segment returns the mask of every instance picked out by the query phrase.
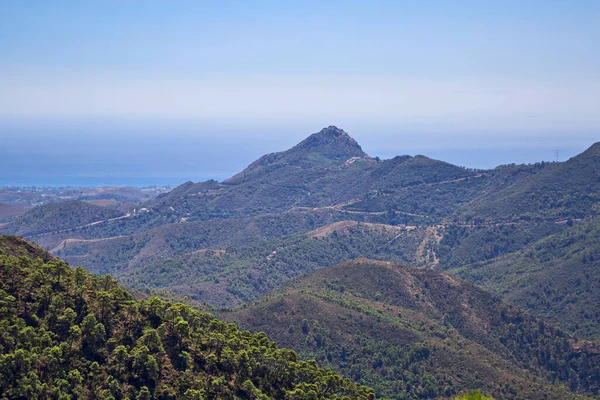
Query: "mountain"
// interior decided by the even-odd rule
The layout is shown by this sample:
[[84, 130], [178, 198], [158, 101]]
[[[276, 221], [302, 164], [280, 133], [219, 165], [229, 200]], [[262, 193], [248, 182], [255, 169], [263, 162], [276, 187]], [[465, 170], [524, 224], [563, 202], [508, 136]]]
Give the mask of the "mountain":
[[263, 334], [252, 334], [183, 305], [167, 303], [155, 297], [142, 301], [136, 301], [108, 276], [98, 277], [87, 273], [81, 268], [72, 269], [63, 261], [35, 259], [9, 255], [30, 253], [36, 246], [23, 242], [19, 246], [14, 238], [0, 237], [0, 358], [0, 397], [14, 399], [44, 398], [183, 399], [303, 399], [316, 398], [339, 399], [374, 399], [372, 390], [358, 385], [330, 371], [318, 368], [315, 362], [299, 361], [293, 351], [279, 348]]
[[581, 336], [600, 339], [600, 270], [600, 219], [594, 218], [570, 225], [564, 224], [566, 229], [538, 240], [518, 250], [484, 261], [465, 265], [449, 271], [461, 277], [472, 281], [497, 294], [508, 302], [528, 309], [537, 315]]
[[33, 208], [12, 222], [3, 227], [3, 232], [24, 236], [31, 236], [83, 227], [97, 222], [125, 216], [124, 213], [115, 209], [97, 206], [80, 200], [73, 200], [62, 202], [48, 204]]
[[34, 259], [38, 258], [46, 262], [55, 261], [56, 257], [41, 248], [35, 244], [27, 241], [21, 237], [9, 235], [0, 235], [0, 256], [16, 258], [23, 256], [27, 258]]
[[271, 338], [298, 351], [302, 357], [313, 358], [346, 376], [375, 388], [379, 396], [401, 399], [433, 398], [446, 397], [467, 389], [478, 388], [504, 399], [577, 399], [573, 391], [598, 396], [600, 388], [600, 344], [576, 339], [567, 333], [516, 308], [508, 306], [472, 284], [432, 270], [364, 259], [358, 259], [322, 269], [291, 282], [259, 301], [220, 315], [246, 329], [266, 332]]
[[163, 258], [135, 268], [125, 268], [113, 272], [119, 281], [140, 289], [165, 290], [188, 296], [194, 300], [220, 307], [233, 307], [258, 298], [289, 280], [342, 261], [360, 256], [403, 262], [414, 262], [413, 254], [425, 236], [425, 229], [410, 229], [388, 225], [350, 221], [338, 221], [305, 234], [297, 234], [250, 243], [242, 246], [226, 246], [209, 248], [170, 258]]
[[[87, 213], [76, 210], [80, 205], [55, 218], [50, 208], [36, 208], [0, 228], [4, 232], [23, 234], [73, 264], [80, 264], [97, 273], [110, 273], [137, 289], [165, 290], [220, 306], [234, 306], [253, 300], [291, 279], [338, 262], [358, 257], [367, 257], [460, 273], [464, 278], [477, 280], [508, 300], [526, 307], [533, 304], [496, 290], [495, 276], [511, 273], [509, 264], [498, 262], [474, 272], [483, 263], [519, 252], [539, 241], [596, 218], [598, 213], [599, 143], [566, 162], [500, 166], [491, 170], [471, 170], [419, 155], [380, 160], [369, 157], [347, 133], [335, 127], [328, 127], [312, 135], [291, 149], [262, 157], [240, 173], [225, 181], [189, 182], [139, 205], [122, 215], [104, 219], [73, 217]], [[585, 313], [557, 313], [558, 307], [550, 306], [546, 315], [539, 306], [535, 312], [579, 334], [594, 337], [597, 323], [590, 323]], [[581, 258], [571, 252], [560, 259], [562, 270], [581, 267]], [[579, 297], [582, 305], [586, 300], [594, 303], [600, 289], [593, 285]], [[526, 280], [522, 291], [541, 294], [536, 281]], [[319, 229], [337, 232], [321, 240], [311, 233]], [[522, 261], [524, 275], [540, 267]], [[412, 231], [397, 237], [402, 229]], [[339, 230], [340, 223], [352, 228]]]
[[24, 214], [29, 208], [29, 207], [18, 205], [7, 203], [0, 203], [0, 221], [8, 221], [14, 217], [20, 215]]
[[211, 181], [194, 184], [189, 182], [149, 203], [149, 207], [160, 213], [167, 209], [182, 217], [192, 220], [216, 218], [246, 217], [265, 213], [286, 211], [293, 207], [310, 207], [336, 204], [348, 200], [348, 183], [351, 176], [362, 175], [378, 162], [367, 156], [356, 142], [344, 131], [332, 126], [312, 135], [291, 149], [283, 152], [267, 154], [253, 163], [240, 173], [221, 183]]
[[538, 217], [551, 218], [581, 218], [597, 213], [600, 202], [600, 143], [596, 143], [587, 150], [563, 163], [551, 163], [537, 172], [497, 191], [484, 194], [470, 204], [468, 209], [469, 213], [488, 219], [534, 218]]
[[[147, 204], [159, 216], [167, 211], [191, 221], [202, 219], [249, 217], [266, 213], [284, 212], [301, 208], [319, 208], [348, 205], [368, 199], [375, 195], [418, 185], [434, 185], [444, 182], [464, 179], [477, 175], [473, 171], [422, 156], [413, 157], [407, 156], [383, 161], [367, 156], [356, 142], [343, 130], [332, 126], [312, 135], [291, 149], [283, 152], [266, 154], [240, 173], [221, 183], [211, 181], [194, 184], [189, 182], [169, 193], [158, 197]], [[362, 208], [360, 212], [383, 211]]]
[[0, 202], [21, 206], [28, 207], [70, 200], [85, 200], [110, 204], [146, 201], [156, 196], [160, 193], [167, 191], [167, 187], [156, 187], [140, 188], [120, 186], [84, 187], [34, 187], [14, 187], [0, 188]]
[[251, 164], [242, 172], [225, 181], [225, 183], [236, 184], [271, 174], [281, 168], [298, 168], [302, 170], [326, 166], [332, 163], [354, 159], [368, 159], [367, 154], [363, 152], [359, 144], [344, 131], [334, 126], [330, 126], [312, 135], [287, 151], [267, 154]]

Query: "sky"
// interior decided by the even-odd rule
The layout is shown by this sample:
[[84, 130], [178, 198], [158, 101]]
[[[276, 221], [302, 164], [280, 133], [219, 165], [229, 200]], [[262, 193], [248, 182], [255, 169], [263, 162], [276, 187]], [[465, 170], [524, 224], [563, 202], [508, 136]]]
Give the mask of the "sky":
[[81, 179], [87, 182], [179, 181], [229, 177], [264, 153], [286, 149], [324, 126], [337, 125], [354, 137], [368, 154], [388, 158], [400, 154], [424, 154], [468, 167], [489, 168], [499, 164], [554, 160], [559, 149], [559, 159], [567, 159], [598, 141], [600, 129], [600, 7], [598, 0], [442, 1], [109, 1], [0, 1], [0, 184], [58, 182]]

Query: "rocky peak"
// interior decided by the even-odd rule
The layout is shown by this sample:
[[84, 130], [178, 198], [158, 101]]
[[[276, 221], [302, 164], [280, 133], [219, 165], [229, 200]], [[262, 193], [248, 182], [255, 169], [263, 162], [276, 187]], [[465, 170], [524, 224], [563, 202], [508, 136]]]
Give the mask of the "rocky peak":
[[331, 125], [325, 128], [313, 135], [327, 136], [336, 138], [344, 136], [351, 139], [349, 135], [343, 130], [333, 125]]
[[320, 131], [311, 135], [301, 142], [292, 148], [286, 151], [268, 154], [263, 156], [251, 164], [242, 172], [225, 181], [226, 184], [238, 183], [251, 177], [259, 176], [269, 169], [277, 168], [283, 166], [289, 166], [305, 168], [310, 168], [318, 166], [326, 166], [332, 163], [343, 162], [354, 157], [369, 157], [362, 150], [359, 144], [343, 130], [333, 126], [328, 126]]
[[290, 150], [288, 152], [309, 153], [318, 153], [330, 159], [347, 159], [351, 157], [362, 157], [366, 156], [359, 144], [343, 130], [332, 125], [325, 128], [318, 132], [313, 134]]

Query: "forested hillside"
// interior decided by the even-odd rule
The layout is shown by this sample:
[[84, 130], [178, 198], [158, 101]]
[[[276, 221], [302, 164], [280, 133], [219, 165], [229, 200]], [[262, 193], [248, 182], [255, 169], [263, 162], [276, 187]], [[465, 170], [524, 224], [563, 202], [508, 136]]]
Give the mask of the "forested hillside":
[[466, 212], [473, 215], [491, 219], [542, 218], [581, 218], [597, 213], [600, 199], [600, 143], [596, 143], [584, 152], [563, 163], [556, 163], [546, 164], [546, 168], [540, 168], [538, 172], [517, 181], [513, 184], [502, 188], [496, 191], [484, 194], [470, 204]]
[[425, 229], [413, 229], [377, 224], [343, 221], [328, 225], [307, 234], [295, 235], [252, 243], [244, 246], [225, 246], [221, 248], [211, 248], [189, 253], [185, 255], [151, 262], [147, 265], [137, 268], [115, 271], [115, 276], [119, 281], [140, 289], [165, 289], [218, 307], [232, 307], [256, 299], [289, 280], [326, 266], [357, 257], [365, 257], [409, 263], [414, 261], [414, 252], [425, 236]]
[[279, 348], [263, 334], [253, 334], [180, 304], [172, 304], [154, 297], [143, 301], [136, 301], [108, 276], [98, 277], [87, 273], [80, 267], [73, 270], [64, 261], [25, 257], [44, 254], [25, 242], [20, 250], [14, 237], [0, 237], [0, 397], [7, 399], [57, 398], [140, 399], [243, 399], [375, 398], [371, 390], [353, 383], [332, 372], [318, 368], [314, 362], [300, 361], [293, 351]]
[[579, 339], [516, 308], [508, 306], [471, 284], [431, 270], [400, 266], [395, 264], [360, 259], [320, 270], [306, 277], [293, 281], [259, 301], [222, 315], [239, 323], [241, 327], [264, 332], [283, 345], [296, 349], [302, 356], [332, 367], [344, 375], [374, 388], [380, 395], [397, 399], [413, 399], [447, 397], [468, 389], [480, 388], [502, 399], [574, 399], [578, 393], [596, 396], [600, 393], [600, 344]]
[[[600, 201], [600, 143], [566, 162], [506, 165], [489, 170], [472, 170], [422, 156], [400, 156], [385, 160], [369, 157], [355, 140], [339, 128], [330, 125], [290, 149], [263, 156], [226, 181], [189, 182], [140, 205], [136, 213], [105, 214], [118, 211], [75, 202], [37, 207], [0, 228], [3, 232], [22, 233], [74, 265], [81, 265], [95, 273], [109, 273], [135, 288], [170, 292], [220, 306], [234, 306], [256, 299], [281, 284], [322, 267], [361, 256], [448, 271], [486, 286], [508, 301], [523, 306], [569, 330], [587, 337], [598, 337], [597, 316], [583, 305], [597, 304], [600, 294], [592, 259], [596, 229], [584, 234], [575, 234], [577, 242], [587, 243], [588, 250], [575, 247], [550, 260], [548, 255], [566, 246], [560, 238], [570, 241], [568, 232], [596, 222]], [[568, 271], [574, 271], [566, 280], [557, 278]], [[313, 235], [318, 230], [335, 234]], [[538, 279], [543, 269], [549, 274]]]
[[53, 232], [67, 229], [77, 228], [97, 222], [113, 218], [122, 217], [124, 213], [115, 209], [97, 206], [83, 201], [75, 200], [48, 204], [34, 208], [27, 212], [11, 223], [3, 227], [3, 231], [12, 234], [27, 236]]
[[[599, 218], [594, 218], [567, 225], [557, 233], [543, 238], [512, 252], [488, 260], [475, 263], [468, 263], [450, 272], [476, 283], [497, 294], [507, 301], [528, 309], [537, 315], [555, 323], [562, 327], [585, 337], [600, 339], [600, 224]], [[473, 246], [474, 250], [484, 246]]]
[[13, 204], [0, 202], [0, 223], [4, 222], [8, 222], [16, 216], [24, 214], [28, 209], [28, 207], [20, 205]]

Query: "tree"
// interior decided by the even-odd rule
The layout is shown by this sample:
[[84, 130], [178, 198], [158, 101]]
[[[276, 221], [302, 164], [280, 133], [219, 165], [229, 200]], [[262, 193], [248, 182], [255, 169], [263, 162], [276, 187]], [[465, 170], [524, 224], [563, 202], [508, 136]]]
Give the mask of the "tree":
[[136, 400], [151, 400], [151, 394], [149, 390], [146, 386], [143, 386], [140, 391], [136, 398]]

